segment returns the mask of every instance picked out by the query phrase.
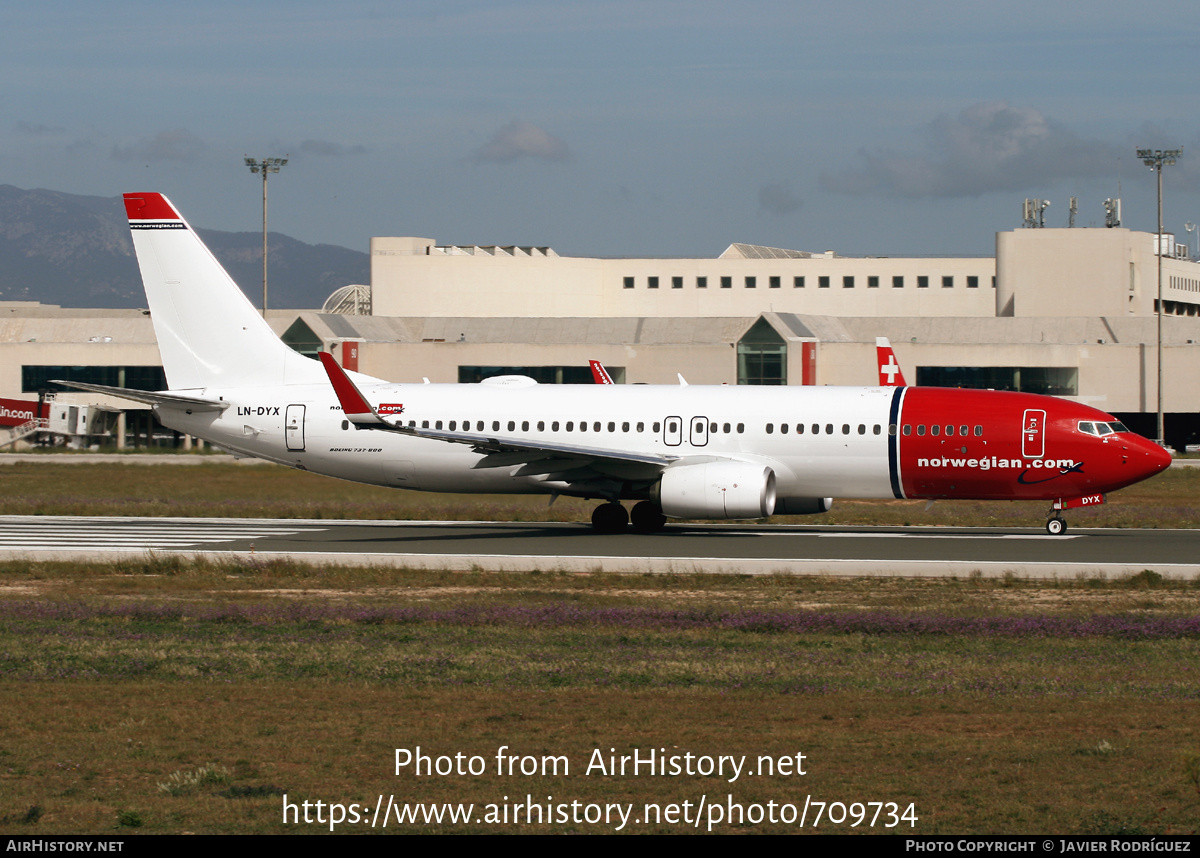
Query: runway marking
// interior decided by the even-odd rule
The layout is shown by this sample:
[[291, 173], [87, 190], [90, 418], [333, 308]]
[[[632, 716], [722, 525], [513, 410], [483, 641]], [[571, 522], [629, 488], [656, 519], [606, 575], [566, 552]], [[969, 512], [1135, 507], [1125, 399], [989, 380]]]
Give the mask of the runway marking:
[[160, 524], [115, 520], [104, 521], [78, 519], [71, 521], [26, 521], [0, 523], [0, 549], [19, 550], [44, 550], [67, 549], [100, 551], [178, 548], [293, 535], [326, 529], [321, 527], [305, 526], [237, 524], [181, 525], [164, 522]]
[[1056, 535], [1044, 534], [1007, 534], [985, 535], [963, 534], [934, 534], [838, 533], [821, 533], [816, 535], [822, 538], [892, 538], [915, 539], [962, 539], [981, 540], [996, 539], [1019, 540], [1061, 540], [1082, 538], [1085, 534]]

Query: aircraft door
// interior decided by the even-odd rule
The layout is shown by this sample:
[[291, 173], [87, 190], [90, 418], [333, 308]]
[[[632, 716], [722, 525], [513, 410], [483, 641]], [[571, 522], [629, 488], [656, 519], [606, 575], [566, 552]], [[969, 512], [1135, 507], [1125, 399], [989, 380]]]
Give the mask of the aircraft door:
[[668, 416], [664, 422], [664, 444], [668, 446], [679, 446], [682, 442], [682, 419], [677, 416]]
[[1040, 458], [1044, 456], [1044, 431], [1046, 416], [1046, 411], [1038, 409], [1025, 409], [1022, 426], [1022, 455], [1026, 458]]
[[694, 446], [704, 446], [707, 444], [709, 427], [707, 418], [703, 416], [696, 416], [691, 419], [690, 442]]
[[303, 452], [305, 448], [304, 434], [305, 406], [300, 404], [288, 405], [286, 411], [285, 427], [286, 447], [289, 452]]

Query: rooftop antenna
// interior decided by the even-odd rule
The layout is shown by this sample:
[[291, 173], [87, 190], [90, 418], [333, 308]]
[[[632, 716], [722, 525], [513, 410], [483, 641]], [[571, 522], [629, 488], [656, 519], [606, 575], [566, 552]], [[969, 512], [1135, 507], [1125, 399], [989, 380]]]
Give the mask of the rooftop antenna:
[[1077, 202], [1077, 197], [1071, 196], [1069, 204], [1069, 221], [1068, 228], [1075, 228], [1075, 221], [1078, 208]]

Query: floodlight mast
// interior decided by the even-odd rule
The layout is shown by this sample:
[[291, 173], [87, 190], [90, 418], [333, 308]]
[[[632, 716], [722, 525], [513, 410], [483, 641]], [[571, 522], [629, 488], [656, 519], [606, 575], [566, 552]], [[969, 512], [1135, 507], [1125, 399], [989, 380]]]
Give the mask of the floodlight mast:
[[1163, 291], [1162, 257], [1164, 252], [1162, 198], [1162, 167], [1176, 164], [1176, 159], [1182, 155], [1182, 147], [1170, 150], [1137, 149], [1137, 157], [1142, 159], [1145, 165], [1155, 170], [1157, 174], [1158, 231], [1156, 249], [1158, 257], [1157, 342], [1157, 443], [1165, 446], [1163, 392], [1163, 314], [1164, 310]]
[[267, 213], [268, 209], [267, 178], [269, 173], [278, 173], [281, 167], [288, 163], [288, 157], [278, 158], [279, 157], [264, 158], [260, 162], [247, 156], [244, 161], [252, 173], [262, 173], [263, 245], [263, 277], [262, 288], [263, 292], [262, 311], [265, 320], [268, 304], [268, 279], [267, 275], [268, 263]]

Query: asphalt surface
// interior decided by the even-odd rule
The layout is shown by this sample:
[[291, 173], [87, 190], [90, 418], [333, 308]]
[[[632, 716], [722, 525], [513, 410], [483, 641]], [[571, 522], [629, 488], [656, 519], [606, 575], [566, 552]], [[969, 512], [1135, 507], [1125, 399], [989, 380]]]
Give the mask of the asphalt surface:
[[1192, 578], [1200, 574], [1200, 530], [1075, 529], [1053, 538], [1040, 529], [791, 526], [718, 524], [669, 526], [660, 534], [597, 535], [583, 524], [537, 523], [121, 518], [0, 516], [0, 559], [111, 559], [155, 552], [189, 555], [292, 558], [314, 563], [380, 565], [444, 569], [604, 571], [637, 573], [698, 572], [733, 574], [806, 574], [940, 576], [979, 574], [1045, 578], [1103, 574], [1114, 576], [1150, 569], [1167, 576]]

